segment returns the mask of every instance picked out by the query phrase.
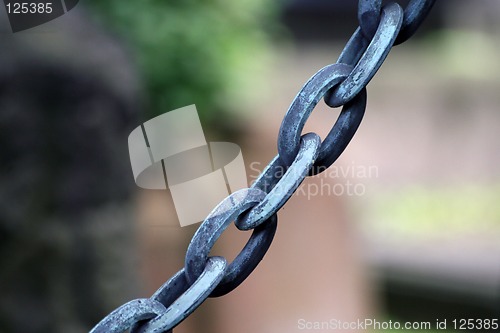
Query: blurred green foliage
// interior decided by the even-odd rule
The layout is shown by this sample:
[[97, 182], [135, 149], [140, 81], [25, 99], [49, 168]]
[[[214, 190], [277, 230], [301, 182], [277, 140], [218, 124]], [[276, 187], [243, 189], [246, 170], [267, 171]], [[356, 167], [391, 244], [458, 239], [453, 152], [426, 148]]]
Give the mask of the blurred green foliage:
[[143, 118], [148, 119], [168, 111], [191, 104], [196, 104], [204, 125], [219, 132], [227, 129], [226, 119], [235, 113], [228, 112], [232, 105], [226, 102], [230, 94], [241, 81], [241, 76], [246, 75], [259, 59], [258, 54], [264, 53], [268, 42], [267, 32], [273, 29], [274, 18], [276, 11], [275, 2], [260, 0], [213, 0], [203, 1], [181, 0], [143, 0], [133, 1], [111, 0], [88, 0], [89, 9], [105, 26], [115, 32], [129, 45], [137, 60], [146, 90], [148, 106]]
[[500, 186], [492, 184], [488, 186], [466, 185], [447, 188], [432, 188], [420, 186], [411, 187], [392, 194], [379, 193], [375, 206], [370, 212], [380, 223], [380, 228], [394, 232], [401, 236], [413, 236], [446, 233], [470, 233], [476, 231], [490, 232], [492, 230], [498, 230], [500, 218], [500, 208], [497, 204], [500, 200]]

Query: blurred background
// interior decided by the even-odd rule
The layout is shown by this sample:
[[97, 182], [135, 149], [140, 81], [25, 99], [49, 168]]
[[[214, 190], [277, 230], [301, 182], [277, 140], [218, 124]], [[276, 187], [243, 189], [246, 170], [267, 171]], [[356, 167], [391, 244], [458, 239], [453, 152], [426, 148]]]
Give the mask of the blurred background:
[[[229, 141], [241, 145], [250, 182], [275, 155], [278, 129], [288, 106], [307, 79], [323, 67], [334, 62], [357, 25], [357, 1], [318, 0], [248, 1], [140, 1], [134, 2], [86, 0], [66, 15], [41, 26], [12, 35], [5, 13], [1, 13], [0, 108], [0, 332], [86, 332], [113, 309], [133, 298], [148, 297], [183, 266], [185, 250], [198, 225], [180, 228], [169, 191], [141, 190], [134, 184], [127, 148], [127, 135], [141, 123], [170, 110], [196, 103], [208, 141]], [[368, 318], [406, 322], [434, 322], [446, 319], [451, 331], [453, 319], [491, 319], [500, 317], [500, 112], [500, 63], [500, 2], [493, 0], [439, 1], [414, 38], [395, 48], [369, 86], [366, 116], [348, 148], [327, 174], [307, 179], [278, 216], [280, 222], [275, 240], [262, 263], [237, 290], [219, 299], [209, 299], [175, 332], [301, 332], [299, 322], [353, 321]], [[326, 135], [340, 112], [319, 103], [304, 130]], [[250, 235], [232, 228], [224, 234], [213, 253], [233, 259]]]

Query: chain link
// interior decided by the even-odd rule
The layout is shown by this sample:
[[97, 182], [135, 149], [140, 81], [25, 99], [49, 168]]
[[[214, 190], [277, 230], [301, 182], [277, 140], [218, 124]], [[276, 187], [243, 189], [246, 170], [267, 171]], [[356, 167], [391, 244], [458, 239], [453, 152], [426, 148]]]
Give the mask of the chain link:
[[[359, 0], [358, 7], [359, 26], [345, 47], [336, 63], [323, 68], [310, 78], [294, 99], [281, 124], [278, 139], [278, 154], [264, 170], [250, 188], [235, 192], [222, 201], [202, 223], [190, 242], [185, 259], [185, 267], [164, 284], [151, 298], [134, 300], [122, 305], [107, 316], [92, 329], [90, 333], [117, 333], [129, 330], [133, 333], [169, 332], [187, 317], [208, 297], [217, 297], [227, 294], [241, 284], [257, 266], [271, 245], [277, 226], [277, 212], [288, 200], [306, 177], [317, 174], [325, 170], [342, 154], [357, 130], [363, 118], [367, 101], [366, 87], [383, 63], [393, 46], [404, 42], [414, 34], [430, 11], [436, 0], [411, 0], [405, 10], [395, 2], [382, 6], [382, 0]], [[253, 230], [248, 242], [230, 265], [223, 257], [209, 257], [210, 250], [232, 221], [241, 230]], [[343, 107], [337, 120], [323, 142], [316, 133], [301, 134], [305, 123], [321, 98], [331, 107]]]
[[[185, 260], [186, 274], [189, 282], [194, 281], [203, 271], [210, 252], [214, 244], [229, 225], [233, 221], [240, 215], [266, 198], [266, 193], [256, 188], [240, 190], [232, 194], [221, 202], [208, 216], [196, 232], [192, 239], [187, 251]], [[271, 243], [275, 233], [277, 225], [277, 219], [275, 214], [271, 215], [262, 224], [261, 228], [255, 228], [248, 242], [240, 253], [228, 267], [224, 278], [211, 296], [221, 296], [231, 291], [235, 288], [251, 273], [261, 260], [267, 251]]]
[[252, 187], [257, 187], [264, 186], [263, 180], [271, 178], [271, 186], [265, 186], [270, 190], [261, 202], [247, 213], [239, 218], [235, 223], [240, 230], [249, 230], [255, 228], [265, 221], [270, 216], [274, 214], [284, 205], [306, 177], [314, 162], [318, 154], [321, 141], [318, 135], [313, 133], [309, 133], [301, 136], [299, 151], [295, 159], [290, 166], [286, 168], [282, 162], [279, 154], [271, 163], [270, 167], [265, 170], [262, 178], [258, 178]]
[[[345, 81], [353, 70], [352, 66], [341, 64], [334, 64], [325, 67], [316, 73], [304, 86], [292, 103], [282, 122], [279, 133], [278, 142], [278, 149], [279, 155], [283, 161], [288, 164], [297, 154], [300, 137], [303, 128], [307, 119], [320, 99], [330, 90], [338, 84]], [[310, 175], [318, 174], [326, 169], [337, 159], [348, 144], [358, 127], [363, 117], [366, 105], [366, 90], [362, 89], [360, 93], [352, 99], [352, 102], [346, 103], [337, 121], [321, 144], [318, 158], [310, 172]]]
[[365, 47], [366, 43], [358, 43], [354, 42], [364, 37], [356, 35], [362, 35], [362, 29], [358, 28], [351, 39], [352, 43], [349, 42], [339, 58], [337, 63], [345, 63], [354, 66], [351, 72], [348, 76], [339, 86], [329, 93], [325, 101], [329, 106], [334, 107], [343, 105], [356, 96], [370, 81], [384, 62], [394, 43], [400, 30], [403, 20], [403, 10], [398, 4], [393, 3], [383, 7], [379, 27], [370, 43]]
[[[398, 45], [404, 42], [414, 35], [431, 10], [436, 0], [411, 0], [404, 10], [404, 16], [402, 26], [394, 45]], [[379, 26], [382, 6], [382, 0], [359, 0], [358, 7], [358, 19], [362, 33], [367, 40], [371, 40]]]

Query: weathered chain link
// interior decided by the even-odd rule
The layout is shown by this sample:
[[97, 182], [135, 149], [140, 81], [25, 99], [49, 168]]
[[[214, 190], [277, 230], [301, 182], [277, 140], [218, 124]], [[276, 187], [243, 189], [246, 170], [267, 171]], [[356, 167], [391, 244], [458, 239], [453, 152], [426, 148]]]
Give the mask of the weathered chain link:
[[346, 79], [337, 87], [330, 92], [326, 101], [329, 106], [334, 107], [343, 105], [350, 101], [364, 89], [384, 62], [394, 43], [400, 30], [403, 20], [403, 10], [398, 4], [393, 3], [383, 7], [379, 27], [367, 46], [365, 42], [357, 43], [362, 38], [361, 28], [358, 28], [338, 59], [337, 63], [345, 63], [354, 67]]
[[[320, 138], [317, 134], [309, 133], [301, 137], [299, 150], [294, 161], [287, 167], [281, 163], [280, 154], [271, 162], [269, 166], [255, 182], [251, 187], [267, 189], [267, 195], [254, 207], [246, 213], [241, 214], [234, 224], [241, 230], [249, 230], [257, 227], [267, 220], [270, 216], [274, 214], [284, 205], [306, 177], [318, 155], [321, 142]], [[266, 184], [267, 180], [271, 182]]]
[[[399, 45], [409, 39], [414, 34], [425, 19], [434, 5], [435, 0], [411, 0], [404, 11], [403, 23], [396, 40], [395, 45]], [[369, 40], [371, 40], [379, 26], [380, 18], [381, 14], [382, 0], [359, 0], [358, 9], [358, 19], [363, 35]]]
[[[287, 113], [284, 118], [280, 128], [278, 140], [278, 150], [280, 158], [288, 165], [292, 162], [298, 152], [301, 133], [307, 119], [320, 99], [332, 88], [348, 79], [350, 75], [354, 70], [352, 67], [344, 64], [333, 64], [325, 67], [316, 73], [304, 86], [292, 103]], [[352, 103], [346, 103], [339, 118], [325, 139], [321, 144], [319, 155], [310, 174], [317, 174], [329, 167], [340, 155], [350, 141], [361, 121], [366, 107], [366, 93], [364, 87], [361, 92], [352, 98]], [[351, 135], [347, 135], [349, 130]]]
[[[359, 0], [358, 9], [359, 28], [354, 33], [335, 64], [324, 67], [311, 77], [294, 99], [282, 122], [278, 139], [278, 153], [250, 188], [235, 192], [222, 201], [202, 223], [190, 242], [185, 259], [185, 267], [164, 284], [151, 298], [134, 300], [122, 305], [107, 316], [92, 329], [90, 333], [123, 332], [129, 330], [133, 333], [169, 332], [189, 315], [208, 297], [222, 296], [233, 290], [247, 278], [263, 258], [273, 239], [277, 226], [277, 212], [293, 194], [306, 177], [317, 174], [325, 170], [341, 155], [358, 129], [364, 114], [367, 100], [366, 87], [383, 63], [392, 47], [405, 41], [413, 35], [431, 10], [436, 0], [411, 0], [404, 10], [396, 2], [382, 6], [382, 0]], [[238, 256], [228, 265], [224, 257], [209, 257], [211, 249], [225, 230], [234, 221], [239, 230], [253, 230], [248, 242]], [[301, 134], [305, 123], [321, 98], [331, 107], [343, 106], [341, 113], [323, 142], [316, 133]]]
[[[187, 251], [185, 261], [186, 273], [188, 281], [192, 282], [196, 280], [204, 270], [210, 251], [215, 243], [227, 227], [240, 215], [266, 198], [266, 193], [256, 188], [240, 190], [232, 194], [225, 199], [212, 211], [199, 228], [193, 237]], [[249, 240], [243, 249], [226, 270], [224, 278], [214, 291], [211, 297], [221, 296], [231, 291], [239, 285], [254, 269], [261, 260], [272, 242], [277, 226], [277, 219], [275, 214], [271, 215], [265, 221], [260, 228], [255, 228]]]

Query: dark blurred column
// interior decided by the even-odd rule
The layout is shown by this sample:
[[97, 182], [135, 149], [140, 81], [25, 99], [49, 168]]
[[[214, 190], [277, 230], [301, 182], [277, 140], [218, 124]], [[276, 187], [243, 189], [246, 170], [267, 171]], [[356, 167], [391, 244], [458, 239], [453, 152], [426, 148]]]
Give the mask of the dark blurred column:
[[0, 173], [0, 332], [86, 332], [113, 308], [137, 295], [133, 274], [133, 213], [129, 203], [133, 182], [127, 148], [127, 136], [138, 123], [138, 86], [130, 61], [116, 42], [104, 34], [80, 14], [73, 13], [52, 24], [19, 34], [2, 33], [0, 39]]

